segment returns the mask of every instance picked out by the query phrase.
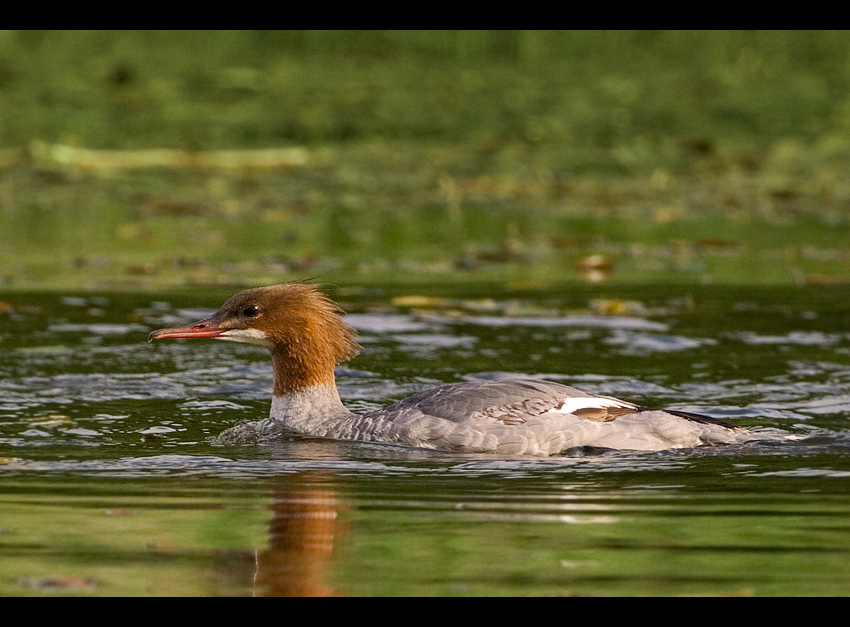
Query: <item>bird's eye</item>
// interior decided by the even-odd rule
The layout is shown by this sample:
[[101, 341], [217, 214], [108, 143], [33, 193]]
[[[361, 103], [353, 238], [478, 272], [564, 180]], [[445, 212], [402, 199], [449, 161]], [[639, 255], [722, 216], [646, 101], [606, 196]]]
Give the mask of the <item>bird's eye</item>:
[[259, 313], [259, 307], [256, 305], [250, 305], [245, 308], [242, 312], [244, 316], [249, 317], [253, 317]]

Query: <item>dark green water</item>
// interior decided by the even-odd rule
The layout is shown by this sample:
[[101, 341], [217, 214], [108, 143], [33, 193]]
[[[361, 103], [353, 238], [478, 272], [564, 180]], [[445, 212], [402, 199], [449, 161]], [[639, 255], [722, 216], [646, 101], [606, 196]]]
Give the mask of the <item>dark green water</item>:
[[[585, 389], [645, 404], [699, 411], [740, 424], [786, 430], [800, 439], [736, 447], [649, 453], [616, 452], [548, 459], [502, 459], [313, 440], [294, 440], [267, 447], [214, 447], [205, 440], [239, 420], [261, 418], [269, 409], [271, 369], [263, 349], [217, 342], [146, 343], [147, 331], [198, 317], [219, 304], [228, 291], [152, 295], [7, 293], [0, 299], [0, 595], [742, 595], [844, 595], [850, 592], [850, 339], [847, 288], [595, 287], [518, 291], [467, 285], [463, 291], [337, 291], [362, 337], [363, 353], [337, 373], [342, 397], [354, 410], [385, 404], [433, 384], [507, 371], [543, 375]], [[394, 299], [415, 294], [428, 299]]]

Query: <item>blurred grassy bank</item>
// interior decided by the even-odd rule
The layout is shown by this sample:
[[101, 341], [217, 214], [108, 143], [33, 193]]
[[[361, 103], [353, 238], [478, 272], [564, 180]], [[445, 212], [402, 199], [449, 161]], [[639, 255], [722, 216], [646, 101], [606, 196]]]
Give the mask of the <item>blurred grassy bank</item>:
[[1, 31], [0, 36], [0, 288], [148, 289], [199, 284], [257, 284], [310, 276], [338, 283], [474, 281], [581, 281], [785, 284], [850, 281], [850, 35], [845, 32], [638, 32], [469, 31], [221, 32]]

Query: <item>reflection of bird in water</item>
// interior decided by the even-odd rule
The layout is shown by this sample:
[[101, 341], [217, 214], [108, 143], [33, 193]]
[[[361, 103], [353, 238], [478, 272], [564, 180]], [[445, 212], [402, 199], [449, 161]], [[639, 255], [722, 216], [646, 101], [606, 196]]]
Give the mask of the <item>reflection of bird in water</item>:
[[149, 338], [214, 338], [258, 344], [270, 348], [274, 369], [274, 394], [269, 419], [236, 425], [218, 437], [221, 443], [249, 443], [272, 440], [294, 433], [317, 437], [385, 443], [457, 452], [549, 456], [577, 447], [600, 447], [616, 449], [655, 450], [741, 442], [755, 437], [754, 433], [707, 416], [673, 410], [654, 410], [616, 399], [589, 394], [557, 383], [528, 377], [457, 383], [426, 390], [389, 407], [362, 414], [352, 413], [342, 404], [334, 380], [334, 366], [357, 355], [358, 348], [354, 330], [342, 320], [338, 308], [310, 283], [291, 283], [243, 291], [230, 298], [213, 316], [188, 326], [154, 331]]
[[317, 480], [317, 475], [324, 478], [324, 473], [314, 473], [306, 475], [300, 474], [277, 477], [272, 504], [273, 517], [270, 523], [269, 549], [258, 551], [254, 585], [255, 595], [260, 596], [314, 597], [334, 595], [335, 589], [327, 581], [335, 541], [342, 532], [340, 522], [337, 517], [338, 506], [333, 488], [323, 480]]

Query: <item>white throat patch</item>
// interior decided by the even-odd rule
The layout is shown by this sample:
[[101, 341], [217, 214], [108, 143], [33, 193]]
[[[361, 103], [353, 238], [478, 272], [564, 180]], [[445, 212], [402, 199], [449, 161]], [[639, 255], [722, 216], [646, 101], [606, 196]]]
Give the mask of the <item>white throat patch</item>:
[[256, 329], [230, 329], [215, 339], [218, 339], [245, 343], [267, 347], [269, 344], [265, 333]]

